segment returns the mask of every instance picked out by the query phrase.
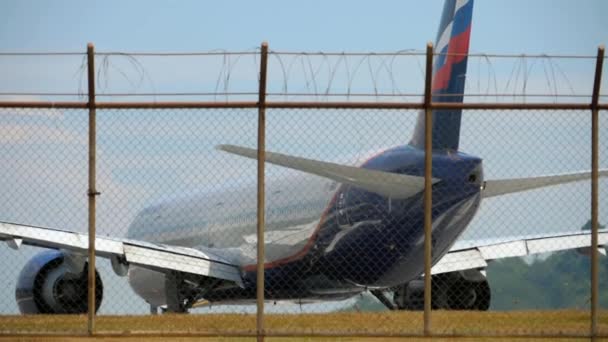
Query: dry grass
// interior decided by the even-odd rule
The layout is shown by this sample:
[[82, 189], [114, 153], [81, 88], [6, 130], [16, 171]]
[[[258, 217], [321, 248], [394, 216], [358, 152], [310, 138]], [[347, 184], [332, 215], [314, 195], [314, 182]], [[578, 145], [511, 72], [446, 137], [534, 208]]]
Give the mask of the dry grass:
[[[456, 336], [509, 336], [505, 340], [518, 336], [530, 336], [545, 335], [555, 337], [562, 335], [571, 336], [584, 336], [589, 333], [590, 315], [588, 311], [565, 310], [559, 311], [481, 312], [459, 312], [433, 311], [432, 316], [432, 332], [439, 335]], [[265, 319], [266, 329], [270, 334], [300, 334], [299, 338], [276, 337], [268, 341], [317, 341], [324, 340], [328, 337], [305, 337], [312, 334], [333, 335], [343, 334], [357, 336], [337, 338], [338, 341], [351, 341], [360, 340], [363, 335], [369, 334], [373, 336], [388, 335], [421, 335], [423, 323], [422, 312], [383, 312], [377, 313], [365, 312], [341, 313], [326, 314], [303, 314], [267, 315]], [[256, 320], [254, 315], [237, 314], [207, 314], [203, 315], [118, 316], [98, 316], [96, 320], [96, 332], [106, 339], [115, 336], [125, 337], [127, 334], [131, 340], [148, 340], [155, 334], [175, 337], [188, 342], [187, 334], [195, 334], [199, 336], [211, 336], [208, 341], [250, 341], [250, 338], [234, 336], [255, 333]], [[45, 340], [66, 340], [66, 335], [85, 335], [87, 327], [86, 316], [0, 316], [0, 342], [3, 336], [12, 339], [29, 340], [33, 335], [42, 334]], [[602, 312], [599, 322], [601, 334], [608, 335], [608, 312]], [[53, 338], [54, 333], [62, 335]], [[371, 341], [380, 340], [365, 338]]]
[[[401, 341], [405, 340], [410, 341], [431, 341], [435, 342], [454, 341], [462, 342], [466, 341], [471, 342], [505, 342], [518, 341], [533, 342], [531, 341], [542, 342], [553, 341], [555, 338], [515, 338], [511, 337], [505, 338], [497, 338], [493, 337], [483, 338], [444, 338], [404, 337], [378, 338], [356, 337], [266, 337], [265, 341], [272, 342], [316, 342], [320, 341], [343, 342], [353, 342], [362, 341], [366, 342]], [[45, 337], [41, 338], [29, 337], [16, 337], [4, 338], [0, 336], [0, 342], [22, 342], [37, 341], [64, 342], [62, 341], [72, 342], [90, 340], [117, 341], [152, 341], [156, 342], [167, 341], [174, 341], [193, 342], [197, 341], [212, 342], [254, 342], [257, 338], [211, 337], [148, 337], [135, 336], [127, 337], [122, 336], [110, 337]], [[588, 342], [590, 338], [559, 338], [559, 342], [573, 341]], [[608, 341], [608, 339], [597, 339], [597, 341]]]

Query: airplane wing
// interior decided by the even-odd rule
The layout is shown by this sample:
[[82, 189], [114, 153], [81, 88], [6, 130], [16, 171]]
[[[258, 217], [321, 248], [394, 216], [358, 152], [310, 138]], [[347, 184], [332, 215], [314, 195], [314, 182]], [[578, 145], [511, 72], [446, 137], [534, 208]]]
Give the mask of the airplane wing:
[[[583, 248], [589, 248], [591, 244], [591, 236], [589, 231], [584, 232], [568, 233], [561, 233], [504, 238], [475, 241], [457, 241], [447, 254], [431, 268], [431, 274], [438, 274], [469, 269], [486, 268], [488, 261], [505, 258], [523, 256], [541, 253]], [[608, 246], [608, 230], [601, 230], [598, 234], [598, 244], [600, 253], [606, 254], [605, 248]]]
[[[114, 270], [118, 275], [125, 275], [129, 264], [162, 272], [170, 270], [189, 273], [219, 279], [231, 281], [242, 287], [242, 280], [239, 266], [220, 255], [221, 251], [202, 250], [190, 248], [165, 245], [134, 240], [103, 237], [98, 235], [95, 242], [96, 246], [96, 255], [110, 259]], [[4, 222], [0, 222], [0, 240], [6, 241], [9, 246], [14, 249], [19, 248], [21, 244], [65, 250], [86, 257], [88, 248], [88, 235], [69, 231]]]
[[[342, 183], [351, 185], [388, 197], [397, 199], [409, 197], [424, 190], [424, 177], [405, 175], [373, 170], [327, 162], [320, 161], [298, 157], [267, 151], [265, 154], [265, 161], [274, 164], [323, 177]], [[253, 159], [257, 159], [257, 150], [233, 145], [218, 145], [217, 149], [230, 153]], [[438, 179], [432, 179], [433, 184], [439, 181]]]

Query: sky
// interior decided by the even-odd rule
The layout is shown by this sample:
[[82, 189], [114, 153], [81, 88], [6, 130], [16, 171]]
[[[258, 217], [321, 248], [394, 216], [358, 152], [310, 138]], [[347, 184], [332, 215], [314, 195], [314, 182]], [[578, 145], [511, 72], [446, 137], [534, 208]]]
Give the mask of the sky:
[[[443, 1], [325, 1], [287, 2], [278, 0], [254, 2], [248, 1], [92, 1], [21, 1], [9, 0], [0, 3], [0, 38], [2, 51], [83, 51], [88, 42], [93, 42], [99, 51], [205, 51], [214, 49], [243, 50], [258, 47], [262, 41], [267, 41], [272, 49], [279, 51], [392, 51], [403, 49], [424, 49], [426, 42], [434, 41]], [[608, 42], [608, 24], [603, 16], [608, 10], [608, 4], [601, 0], [589, 0], [578, 2], [566, 0], [508, 1], [487, 0], [475, 2], [471, 52], [505, 53], [594, 54], [598, 45]]]
[[[273, 51], [379, 52], [409, 49], [423, 50], [427, 41], [434, 41], [443, 1], [311, 1], [302, 3], [279, 1], [252, 2], [190, 1], [0, 1], [0, 52], [84, 52], [87, 42], [93, 42], [99, 52], [128, 52], [253, 51], [265, 40]], [[156, 200], [202, 189], [221, 190], [252, 179], [254, 163], [219, 154], [213, 147], [221, 142], [255, 146], [255, 111], [232, 110], [214, 111], [130, 111], [100, 111], [98, 126], [98, 181], [100, 192], [98, 223], [101, 234], [122, 235], [138, 210]], [[0, 165], [11, 165], [0, 170], [0, 219], [83, 231], [86, 226], [86, 110], [0, 110]], [[467, 152], [484, 157], [486, 177], [524, 176], [586, 169], [589, 162], [588, 116], [534, 112], [532, 117], [523, 112], [476, 112], [464, 116], [462, 146]], [[598, 44], [608, 43], [608, 24], [601, 15], [608, 13], [608, 2], [602, 0], [572, 1], [477, 0], [474, 11], [470, 51], [487, 53], [595, 55]], [[323, 159], [354, 154], [402, 143], [409, 135], [416, 113], [371, 111], [341, 112], [274, 111], [268, 113], [268, 149]], [[567, 230], [580, 227], [588, 219], [588, 187], [569, 185], [556, 192], [542, 190], [523, 197], [508, 196], [485, 203], [467, 235], [470, 239], [500, 234]], [[136, 87], [129, 81], [142, 76], [129, 59], [112, 59], [108, 86], [101, 91], [217, 90], [217, 77], [222, 75], [221, 56], [206, 60], [138, 58], [146, 73], [143, 85]], [[0, 92], [21, 91], [82, 91], [82, 56], [60, 58], [0, 57]], [[549, 92], [558, 85], [560, 92], [589, 93], [594, 60], [559, 61], [564, 74], [547, 82], [548, 64], [537, 63], [527, 91]], [[108, 298], [102, 312], [146, 312], [145, 302], [136, 299], [123, 278], [117, 281], [105, 263], [102, 278], [107, 279]], [[0, 266], [6, 278], [0, 298], [0, 313], [13, 313], [16, 309], [12, 292], [19, 269], [37, 250], [25, 248], [25, 254], [2, 248]], [[508, 75], [519, 62], [494, 60], [499, 85], [497, 91], [520, 93], [524, 86]], [[255, 59], [243, 58], [236, 67], [229, 90], [241, 90], [241, 83], [255, 89]], [[402, 70], [390, 69], [399, 75], [399, 87], [419, 92], [422, 85], [416, 59], [405, 59]], [[485, 92], [488, 65], [470, 60], [470, 91]], [[292, 90], [311, 90], [306, 66], [295, 60]], [[354, 82], [364, 91], [371, 91], [369, 74]], [[333, 90], [344, 90], [344, 75], [337, 75]], [[283, 76], [275, 74], [272, 89], [280, 89]], [[379, 71], [381, 85], [389, 85], [387, 73]], [[601, 153], [604, 167], [608, 148], [604, 141]], [[600, 217], [608, 221], [605, 203]], [[600, 127], [608, 125], [608, 117], [603, 115]], [[270, 167], [268, 171], [280, 176], [282, 171]], [[374, 62], [371, 68], [382, 66], [382, 60]], [[104, 71], [103, 60], [99, 59], [98, 69]], [[361, 60], [353, 57], [351, 68]], [[273, 60], [272, 71], [280, 66]]]
[[[308, 52], [390, 52], [415, 49], [422, 52], [427, 42], [435, 42], [443, 2], [439, 0], [366, 2], [362, 1], [300, 2], [268, 1], [258, 2], [154, 1], [4, 1], [0, 3], [0, 52], [85, 52], [87, 42], [94, 42], [97, 52], [170, 52], [255, 51], [263, 41], [268, 41], [271, 51]], [[608, 43], [608, 24], [600, 14], [608, 12], [608, 4], [601, 0], [575, 2], [566, 0], [508, 1], [485, 0], [475, 2], [470, 47], [472, 53], [501, 54], [596, 55], [598, 45]], [[221, 78], [222, 58], [199, 60], [179, 58], [161, 60], [140, 57], [136, 60], [147, 74], [142, 85], [132, 86], [142, 75], [133, 70], [132, 60], [114, 58], [112, 62], [119, 67], [108, 86], [97, 91], [132, 92], [136, 90], [151, 93], [225, 90], [215, 81]], [[2, 56], [0, 60], [0, 69], [4, 76], [0, 84], [0, 92], [57, 92], [84, 93], [83, 56], [47, 58]], [[564, 61], [562, 67], [569, 80], [554, 80], [562, 92], [590, 93], [593, 62], [588, 59], [584, 73], [579, 67], [567, 67], [581, 61]], [[258, 64], [254, 57], [242, 57], [238, 62], [243, 69], [232, 70], [230, 91], [256, 91], [256, 70], [251, 67]], [[269, 85], [269, 91], [279, 92], [284, 76], [279, 74], [279, 65], [270, 65], [268, 77], [279, 79]], [[488, 61], [479, 58], [470, 61], [469, 80], [474, 79], [473, 72], [486, 72]], [[542, 86], [527, 89], [548, 92], [545, 77], [546, 72], [538, 63], [527, 67], [535, 69]], [[492, 68], [503, 69], [507, 76], [516, 60], [505, 61], [492, 59]], [[395, 76], [401, 88], [408, 90], [412, 74], [408, 68], [405, 73]], [[515, 83], [505, 81], [500, 85], [512, 87], [495, 92], [515, 93]], [[307, 77], [305, 70], [297, 70], [301, 79]], [[580, 77], [580, 86], [570, 87], [567, 82], [578, 82]], [[303, 87], [289, 85], [291, 90], [301, 91]], [[370, 87], [363, 89], [355, 85], [353, 89], [371, 92]], [[417, 81], [422, 79], [419, 70], [414, 72]], [[351, 57], [351, 70], [358, 61]], [[608, 77], [604, 77], [603, 88], [608, 84]], [[421, 93], [421, 87], [408, 92]], [[97, 57], [98, 69], [102, 61]], [[416, 62], [424, 64], [423, 57]], [[367, 76], [362, 82], [370, 83]], [[270, 64], [279, 62], [271, 58]], [[229, 63], [236, 64], [234, 57]]]

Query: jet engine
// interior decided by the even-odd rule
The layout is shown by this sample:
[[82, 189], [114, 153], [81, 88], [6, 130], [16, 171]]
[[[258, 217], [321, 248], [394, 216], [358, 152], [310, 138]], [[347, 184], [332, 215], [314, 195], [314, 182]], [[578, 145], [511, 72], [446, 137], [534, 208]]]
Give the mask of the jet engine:
[[[432, 276], [431, 305], [433, 309], [454, 310], [475, 310], [486, 311], [490, 308], [491, 292], [487, 279], [479, 270], [473, 269], [467, 270], [440, 274]], [[417, 279], [398, 287], [394, 293], [394, 302], [397, 307], [402, 310], [422, 310], [424, 307], [424, 279]]]
[[[58, 250], [47, 250], [36, 255], [26, 264], [20, 273], [16, 288], [16, 298], [21, 314], [79, 314], [86, 313], [88, 309], [88, 302], [87, 298], [88, 286], [87, 276], [88, 272], [88, 263], [83, 258], [78, 257], [82, 262], [74, 263], [70, 255]], [[100, 308], [103, 294], [103, 285], [98, 272], [96, 270], [96, 311]]]

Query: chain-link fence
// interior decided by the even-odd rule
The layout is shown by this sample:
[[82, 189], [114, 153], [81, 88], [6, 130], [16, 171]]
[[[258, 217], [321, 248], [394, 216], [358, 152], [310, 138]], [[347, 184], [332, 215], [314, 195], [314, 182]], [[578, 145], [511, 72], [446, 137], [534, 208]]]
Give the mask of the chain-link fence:
[[[1, 335], [53, 334], [221, 336], [407, 336], [583, 337], [608, 335], [608, 264], [603, 247], [608, 244], [606, 194], [608, 144], [601, 134], [608, 129], [608, 117], [594, 68], [604, 57], [586, 57], [508, 56], [471, 55], [465, 102], [439, 101], [429, 96], [423, 102], [426, 66], [432, 55], [412, 51], [378, 54], [315, 54], [269, 53], [263, 50], [243, 53], [159, 54], [95, 54], [67, 56], [76, 70], [77, 91], [45, 92], [38, 89], [0, 92], [0, 143], [2, 163], [0, 202], [0, 238], [5, 241], [0, 268], [4, 280], [0, 306]], [[161, 90], [169, 58], [178, 58], [188, 67], [174, 62], [176, 78], [203, 79], [199, 85], [182, 85], [172, 91]], [[95, 243], [95, 292], [88, 266], [89, 245]], [[204, 71], [191, 76], [192, 60]], [[596, 235], [599, 252], [592, 250], [592, 236]], [[533, 77], [534, 64], [542, 77]], [[88, 239], [92, 228], [97, 239]]]

